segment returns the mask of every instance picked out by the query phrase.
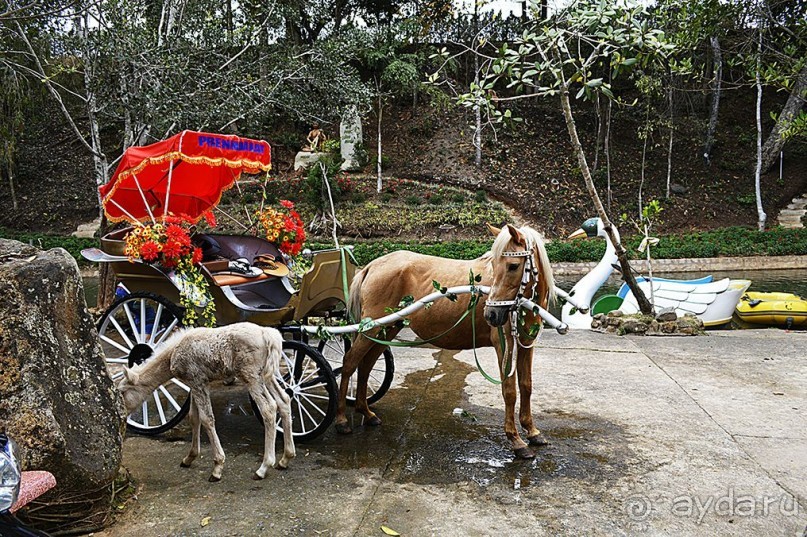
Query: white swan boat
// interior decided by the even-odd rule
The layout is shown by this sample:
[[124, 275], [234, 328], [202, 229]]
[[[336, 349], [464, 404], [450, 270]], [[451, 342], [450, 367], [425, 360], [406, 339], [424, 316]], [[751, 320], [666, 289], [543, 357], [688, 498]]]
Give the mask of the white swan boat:
[[[715, 281], [709, 277], [693, 280], [677, 280], [662, 278], [652, 278], [654, 306], [657, 312], [665, 308], [673, 308], [680, 317], [688, 313], [698, 316], [707, 327], [719, 326], [730, 321], [736, 305], [751, 283], [749, 280], [735, 280], [727, 278]], [[567, 302], [562, 309], [562, 319], [571, 329], [590, 329], [592, 319], [592, 312], [597, 313], [598, 307], [590, 305], [594, 295], [608, 279], [618, 261], [614, 247], [607, 235], [600, 218], [593, 218], [586, 221], [579, 229], [568, 238], [589, 237], [603, 237], [606, 242], [606, 251], [600, 262], [573, 287], [569, 294], [580, 307], [575, 306]], [[612, 305], [619, 304], [616, 308], [628, 314], [639, 312], [638, 302], [624, 283], [617, 296], [609, 295]], [[638, 278], [640, 288], [649, 298], [651, 282], [645, 278]]]

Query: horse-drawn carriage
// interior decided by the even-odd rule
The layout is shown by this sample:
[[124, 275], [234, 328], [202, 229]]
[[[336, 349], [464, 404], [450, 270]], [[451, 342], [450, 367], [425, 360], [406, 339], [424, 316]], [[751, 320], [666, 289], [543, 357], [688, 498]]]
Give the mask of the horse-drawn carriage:
[[[220, 202], [222, 192], [234, 184], [243, 172], [267, 172], [271, 163], [269, 144], [242, 138], [185, 131], [165, 141], [127, 151], [110, 183], [100, 189], [108, 218], [133, 224], [101, 237], [101, 248], [82, 252], [91, 261], [108, 263], [119, 284], [117, 300], [103, 314], [98, 325], [100, 342], [110, 375], [115, 381], [123, 375], [123, 368], [145, 362], [168, 336], [182, 325], [181, 293], [188, 293], [187, 283], [171, 269], [126, 255], [126, 239], [142, 222], [157, 221], [176, 214], [195, 222]], [[345, 317], [348, 286], [357, 268], [347, 248], [336, 248], [311, 253], [311, 268], [302, 276], [298, 289], [291, 284], [285, 260], [277, 245], [257, 236], [205, 235], [206, 244], [215, 244], [215, 253], [200, 262], [199, 267], [215, 306], [215, 324], [221, 326], [243, 321], [274, 327], [288, 334], [284, 346], [284, 359], [281, 365], [280, 382], [292, 399], [293, 435], [297, 441], [317, 437], [331, 424], [336, 411], [337, 383], [342, 357], [349, 343], [338, 339], [309, 340], [309, 335], [297, 327], [316, 317], [326, 322], [340, 322]], [[189, 388], [176, 378], [158, 388], [139, 410], [126, 418], [129, 429], [142, 434], [158, 434], [178, 425], [190, 408]], [[388, 348], [370, 376], [370, 401], [379, 400], [391, 385], [394, 363]]]
[[[83, 252], [88, 259], [109, 264], [126, 292], [101, 317], [98, 333], [113, 380], [125, 374], [123, 368], [147, 361], [166, 337], [180, 325], [184, 314], [210, 313], [208, 305], [215, 304], [215, 324], [226, 325], [244, 320], [288, 332], [278, 378], [292, 400], [293, 435], [298, 441], [319, 436], [335, 419], [337, 432], [350, 433], [344, 406], [350, 400], [353, 374], [357, 373], [355, 408], [369, 426], [382, 423], [368, 405], [383, 396], [391, 384], [394, 365], [389, 345], [405, 324], [425, 343], [458, 350], [490, 345], [496, 349], [500, 381], [480, 371], [489, 381], [502, 384], [505, 403], [505, 431], [517, 456], [535, 456], [516, 431], [514, 412], [517, 392], [521, 397], [520, 422], [531, 445], [545, 442], [533, 422], [530, 408], [532, 349], [544, 321], [563, 334], [567, 327], [545, 310], [555, 287], [541, 234], [527, 226], [491, 229], [497, 237], [490, 252], [473, 261], [456, 261], [398, 251], [378, 259], [356, 275], [353, 292], [348, 291], [357, 269], [349, 249], [338, 248], [312, 253], [312, 264], [296, 290], [287, 279], [288, 267], [276, 244], [255, 236], [207, 235], [204, 242], [214, 244], [217, 256], [209, 258], [195, 248], [191, 257], [191, 237], [169, 222], [179, 216], [193, 225], [220, 202], [222, 193], [234, 184], [242, 172], [266, 172], [270, 167], [269, 144], [242, 138], [187, 131], [148, 147], [129, 148], [110, 182], [100, 189], [105, 212], [111, 221], [127, 221], [134, 226], [113, 232], [102, 238], [101, 248]], [[176, 425], [190, 408], [189, 388], [175, 378], [158, 387], [127, 420], [130, 430], [154, 435]], [[161, 236], [177, 235], [171, 251], [183, 250], [185, 258], [157, 256], [157, 244], [151, 244], [147, 252], [140, 237], [151, 234], [158, 228]], [[354, 346], [329, 336], [361, 333]], [[287, 249], [286, 233], [266, 233]], [[343, 373], [338, 394], [334, 376]], [[323, 320], [315, 326], [308, 323], [309, 317]], [[168, 238], [160, 255], [168, 256]], [[316, 348], [308, 338], [318, 336]], [[139, 244], [137, 253], [131, 243]]]

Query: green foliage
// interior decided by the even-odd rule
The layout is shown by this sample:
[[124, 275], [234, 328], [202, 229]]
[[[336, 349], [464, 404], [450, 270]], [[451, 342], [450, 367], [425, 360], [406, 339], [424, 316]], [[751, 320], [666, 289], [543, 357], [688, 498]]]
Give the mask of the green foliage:
[[98, 240], [93, 238], [78, 238], [70, 236], [63, 236], [37, 233], [19, 232], [0, 228], [0, 238], [10, 239], [25, 243], [46, 250], [59, 247], [63, 248], [82, 265], [89, 264], [80, 254], [82, 249], [94, 247], [98, 247]]
[[316, 210], [320, 214], [329, 210], [329, 205], [327, 193], [323, 177], [323, 167], [326, 174], [332, 197], [335, 204], [341, 199], [342, 193], [340, 186], [336, 178], [341, 169], [342, 160], [340, 156], [330, 153], [323, 156], [315, 163], [309, 169], [305, 180], [303, 194], [305, 202]]
[[[731, 227], [712, 231], [662, 236], [659, 244], [654, 247], [656, 259], [670, 259], [716, 257], [807, 255], [807, 229], [789, 229], [777, 228], [763, 232], [741, 227]], [[490, 240], [470, 241], [457, 241], [437, 243], [383, 241], [358, 242], [354, 246], [354, 254], [362, 266], [375, 258], [397, 250], [405, 250], [454, 259], [474, 259], [487, 252], [492, 244]], [[600, 261], [605, 251], [605, 241], [598, 239], [568, 241], [553, 241], [546, 244], [549, 257], [552, 262], [583, 262]], [[625, 239], [625, 248], [634, 253], [641, 240], [641, 235]], [[309, 245], [314, 249], [330, 247], [326, 244], [313, 243]]]

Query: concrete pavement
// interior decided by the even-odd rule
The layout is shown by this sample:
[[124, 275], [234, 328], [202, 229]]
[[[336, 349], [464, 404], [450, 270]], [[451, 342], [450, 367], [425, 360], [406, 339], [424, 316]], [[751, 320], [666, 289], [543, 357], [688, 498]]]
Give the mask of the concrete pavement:
[[[185, 423], [160, 438], [129, 437], [124, 444], [124, 463], [138, 484], [137, 497], [114, 525], [97, 536], [164, 535], [382, 536], [382, 524], [406, 536], [529, 535], [805, 535], [807, 520], [807, 333], [789, 333], [777, 330], [715, 331], [704, 337], [621, 337], [580, 331], [561, 336], [547, 331], [535, 352], [533, 408], [537, 424], [551, 441], [533, 461], [514, 461], [503, 434], [503, 404], [499, 390], [477, 374], [470, 350], [454, 355], [433, 349], [396, 349], [396, 385], [375, 407], [385, 424], [378, 428], [364, 428], [356, 418], [354, 435], [342, 438], [331, 430], [310, 444], [298, 444], [298, 457], [285, 472], [273, 471], [263, 482], [249, 480], [260, 461], [262, 437], [240, 387], [223, 387], [216, 392], [217, 423], [228, 458], [222, 483], [207, 483], [211, 466], [208, 444], [203, 442], [203, 456], [190, 470], [178, 468], [191, 436]], [[491, 370], [496, 367], [493, 349], [479, 349], [480, 360]]]

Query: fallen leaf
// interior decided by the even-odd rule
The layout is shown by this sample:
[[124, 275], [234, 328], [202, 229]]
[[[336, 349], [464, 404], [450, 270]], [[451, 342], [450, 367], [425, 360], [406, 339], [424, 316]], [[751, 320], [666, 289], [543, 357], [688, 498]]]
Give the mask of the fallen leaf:
[[202, 519], [200, 523], [201, 527], [205, 527], [206, 526], [210, 523], [211, 517], [208, 516], [203, 518]]
[[400, 536], [400, 534], [396, 531], [386, 526], [381, 525], [381, 529], [386, 535], [395, 536]]

